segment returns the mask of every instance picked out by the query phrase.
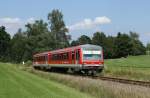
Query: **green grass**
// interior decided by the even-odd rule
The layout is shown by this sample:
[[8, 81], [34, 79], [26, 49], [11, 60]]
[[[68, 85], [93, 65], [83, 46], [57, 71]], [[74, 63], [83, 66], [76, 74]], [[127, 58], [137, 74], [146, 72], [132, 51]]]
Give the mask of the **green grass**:
[[6, 63], [0, 63], [0, 98], [92, 98], [87, 94], [85, 94], [80, 92], [75, 89], [71, 88], [57, 82], [39, 77], [30, 73], [20, 70], [14, 65]]
[[[20, 68], [24, 68], [22, 69], [28, 70], [28, 68], [22, 67], [7, 63], [0, 63], [0, 98], [91, 98], [91, 96], [93, 96], [97, 98], [150, 98], [150, 94], [149, 93], [150, 89], [148, 88], [138, 86], [128, 85], [116, 83], [105, 81], [96, 80], [83, 78], [69, 76], [56, 74], [37, 71], [33, 70], [34, 69], [29, 70], [29, 72], [18, 69]], [[146, 80], [150, 81], [150, 56], [142, 55], [144, 56], [130, 56], [127, 58], [105, 60], [105, 65], [104, 75], [112, 76], [117, 77], [127, 78], [139, 80]]]
[[105, 67], [104, 74], [110, 76], [119, 77], [132, 79], [141, 80], [145, 80], [150, 81], [150, 56], [148, 55], [143, 55], [141, 56], [130, 56], [126, 58], [114, 59], [105, 60]]
[[53, 80], [66, 85], [72, 87], [81, 92], [83, 92], [91, 95], [97, 98], [150, 98], [150, 92], [149, 94], [150, 88], [148, 88], [140, 86], [131, 85], [118, 83], [116, 82], [107, 81], [103, 81], [98, 79], [93, 79], [87, 78], [68, 75], [61, 74], [55, 73], [46, 72], [34, 70], [32, 69], [24, 69], [27, 71], [41, 77], [46, 79]]

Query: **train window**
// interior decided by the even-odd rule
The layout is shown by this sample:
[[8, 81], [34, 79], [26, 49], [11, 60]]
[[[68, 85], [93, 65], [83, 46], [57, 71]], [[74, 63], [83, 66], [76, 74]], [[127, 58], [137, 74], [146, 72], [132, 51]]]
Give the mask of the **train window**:
[[79, 60], [80, 56], [79, 51], [80, 50], [76, 51], [76, 60]]
[[68, 51], [67, 53], [59, 54], [53, 54], [52, 56], [52, 60], [65, 60], [69, 58], [69, 56]]
[[54, 60], [57, 60], [57, 54], [54, 54]]
[[63, 60], [65, 60], [69, 58], [69, 53], [67, 52], [68, 53], [63, 53]]
[[52, 60], [55, 60], [55, 54], [52, 55]]
[[65, 52], [63, 55], [63, 58], [64, 60], [67, 59], [67, 56]]
[[66, 59], [69, 59], [69, 53], [67, 51], [66, 55]]
[[43, 56], [45, 57], [44, 61], [47, 61], [48, 60], [48, 56], [47, 55]]
[[61, 59], [61, 55], [59, 54], [53, 54], [52, 56], [52, 60], [60, 60]]
[[59, 56], [59, 60], [63, 59], [62, 58], [61, 54], [57, 55]]
[[74, 60], [75, 53], [73, 51], [72, 54], [72, 60]]

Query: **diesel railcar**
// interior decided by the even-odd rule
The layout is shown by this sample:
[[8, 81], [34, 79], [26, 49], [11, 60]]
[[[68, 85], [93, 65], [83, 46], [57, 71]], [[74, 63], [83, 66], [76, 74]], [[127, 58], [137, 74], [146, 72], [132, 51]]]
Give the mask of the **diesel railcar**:
[[104, 67], [103, 50], [101, 46], [94, 45], [88, 44], [84, 44], [86, 45], [81, 45], [67, 48], [51, 51], [40, 53], [33, 55], [33, 66], [34, 68], [51, 69], [56, 68], [60, 70], [64, 69], [66, 70], [70, 70], [74, 72], [79, 72], [91, 74], [96, 74], [94, 73], [100, 72], [102, 71]]

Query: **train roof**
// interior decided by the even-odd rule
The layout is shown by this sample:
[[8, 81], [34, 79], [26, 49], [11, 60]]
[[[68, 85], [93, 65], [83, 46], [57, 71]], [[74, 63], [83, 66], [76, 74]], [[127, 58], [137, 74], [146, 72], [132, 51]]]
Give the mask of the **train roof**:
[[102, 47], [97, 45], [87, 44], [83, 45], [78, 45], [82, 48], [85, 49], [102, 49]]
[[81, 48], [86, 50], [86, 49], [90, 50], [94, 49], [99, 50], [100, 49], [101, 51], [102, 47], [101, 46], [89, 44], [83, 44], [85, 45], [80, 45], [66, 48], [56, 50], [50, 51], [45, 52], [36, 54], [33, 56], [43, 55], [51, 53], [61, 52], [68, 51], [72, 50], [79, 49]]

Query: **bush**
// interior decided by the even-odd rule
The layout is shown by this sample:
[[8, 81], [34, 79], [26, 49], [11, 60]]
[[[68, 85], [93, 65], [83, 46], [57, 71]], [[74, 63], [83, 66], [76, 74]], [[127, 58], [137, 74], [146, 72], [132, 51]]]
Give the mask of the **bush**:
[[27, 63], [26, 61], [24, 65], [27, 67], [32, 66], [32, 61], [28, 60]]

